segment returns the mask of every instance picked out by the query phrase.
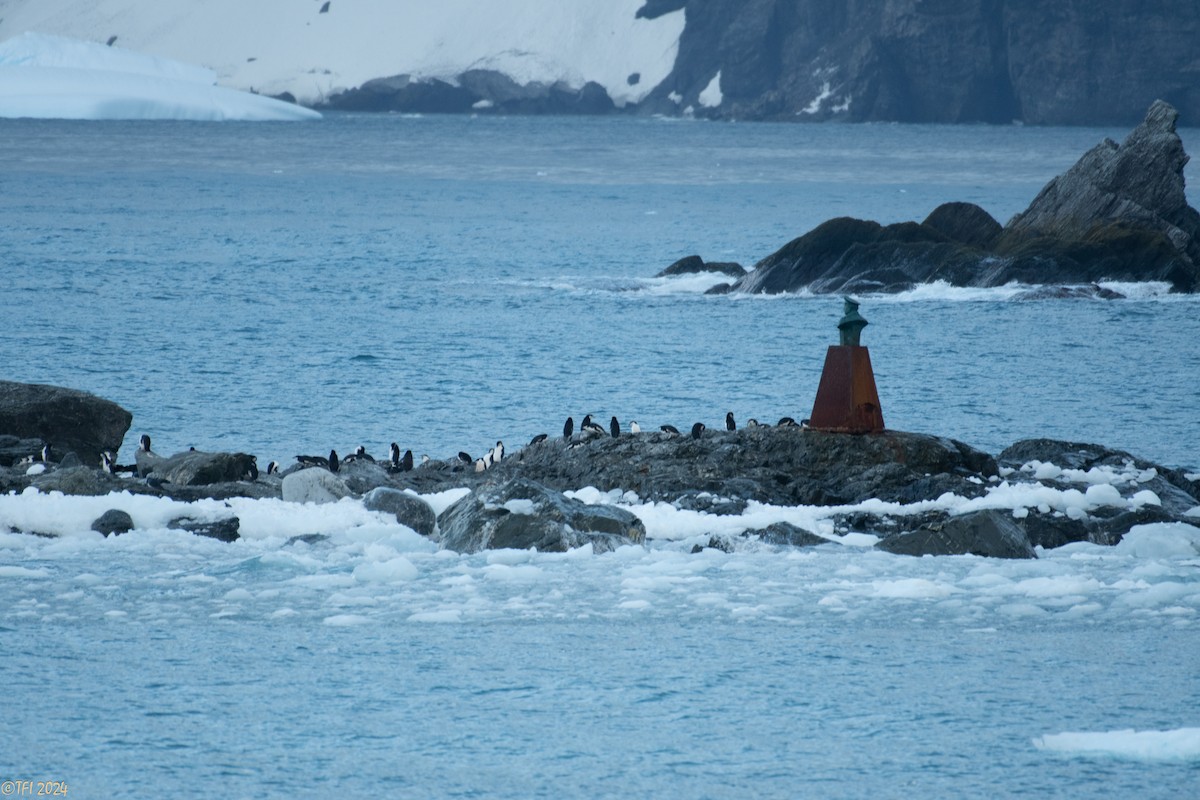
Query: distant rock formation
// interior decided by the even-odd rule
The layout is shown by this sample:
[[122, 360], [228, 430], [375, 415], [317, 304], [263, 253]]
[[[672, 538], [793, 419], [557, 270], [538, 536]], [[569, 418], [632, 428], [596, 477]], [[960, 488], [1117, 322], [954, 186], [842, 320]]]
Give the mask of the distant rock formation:
[[848, 217], [827, 221], [756, 264], [756, 269], [733, 284], [733, 291], [768, 294], [804, 290], [818, 293], [906, 291], [916, 285], [940, 280], [956, 286], [991, 287], [1012, 283], [1088, 286], [1080, 295], [1105, 297], [1104, 291], [1093, 285], [1100, 281], [1169, 283], [1174, 292], [1200, 292], [1200, 214], [1187, 204], [1183, 171], [1188, 159], [1176, 130], [1178, 112], [1163, 100], [1154, 102], [1143, 120], [1120, 145], [1107, 139], [1085, 154], [1071, 169], [1051, 181], [1024, 212], [1017, 215], [1003, 228], [984, 210], [967, 202], [940, 205], [922, 223], [906, 222], [886, 226]]
[[[970, 122], [1076, 125], [1133, 124], [1153, 98], [1163, 97], [1179, 108], [1191, 125], [1200, 122], [1200, 85], [1197, 81], [1200, 34], [1200, 5], [1191, 0], [1098, 0], [1084, 4], [1045, 3], [1038, 0], [904, 0], [845, 3], [817, 0], [647, 0], [637, 15], [652, 19], [683, 8], [687, 17], [674, 70], [642, 103], [643, 110], [671, 114], [689, 108], [698, 115], [727, 119]], [[718, 80], [722, 102], [707, 106], [700, 97], [713, 80]]]
[[0, 381], [0, 434], [23, 440], [41, 440], [61, 456], [73, 451], [84, 464], [99, 466], [102, 451], [117, 452], [132, 421], [132, 414], [115, 403], [82, 391], [54, 386]]
[[680, 259], [657, 274], [657, 278], [692, 274], [713, 273], [736, 277], [740, 277], [746, 274], [746, 270], [740, 265], [734, 262], [705, 262], [700, 255], [692, 255]]
[[393, 111], [411, 113], [465, 113], [550, 114], [603, 114], [615, 110], [616, 106], [605, 89], [597, 83], [588, 81], [580, 89], [561, 82], [550, 84], [535, 82], [520, 85], [504, 74], [490, 70], [470, 70], [459, 75], [454, 83], [437, 79], [416, 79], [408, 74], [370, 80], [359, 87], [331, 95], [320, 107], [348, 111]]

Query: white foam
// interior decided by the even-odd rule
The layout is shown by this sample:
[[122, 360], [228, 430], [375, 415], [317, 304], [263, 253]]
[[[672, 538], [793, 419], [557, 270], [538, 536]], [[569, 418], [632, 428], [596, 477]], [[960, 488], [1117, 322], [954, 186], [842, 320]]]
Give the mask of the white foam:
[[1041, 736], [1034, 739], [1033, 744], [1039, 749], [1072, 756], [1104, 756], [1145, 761], [1191, 761], [1200, 760], [1200, 728], [1181, 728], [1161, 731], [1154, 730], [1138, 731], [1130, 729], [1101, 732], [1066, 732]]

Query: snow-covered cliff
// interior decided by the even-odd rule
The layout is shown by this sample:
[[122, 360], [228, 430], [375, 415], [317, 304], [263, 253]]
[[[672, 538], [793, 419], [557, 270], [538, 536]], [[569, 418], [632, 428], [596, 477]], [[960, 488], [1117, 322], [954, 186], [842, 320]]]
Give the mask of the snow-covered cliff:
[[200, 65], [214, 71], [221, 86], [272, 95], [288, 94], [304, 105], [318, 105], [335, 95], [378, 78], [406, 75], [418, 80], [437, 79], [455, 85], [462, 73], [482, 69], [508, 77], [519, 85], [535, 83], [580, 89], [590, 81], [603, 87], [616, 105], [640, 101], [672, 72], [684, 23], [682, 10], [650, 20], [635, 16], [643, 0], [520, 0], [516, 2], [482, 2], [472, 0], [207, 0], [0, 0], [0, 41], [31, 31], [117, 45], [139, 53]]

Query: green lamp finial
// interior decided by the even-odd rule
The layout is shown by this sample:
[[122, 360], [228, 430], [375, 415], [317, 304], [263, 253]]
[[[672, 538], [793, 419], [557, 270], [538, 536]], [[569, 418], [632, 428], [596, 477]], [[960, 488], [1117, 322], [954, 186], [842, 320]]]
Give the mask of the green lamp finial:
[[870, 323], [858, 313], [859, 302], [849, 296], [844, 296], [844, 315], [838, 324], [841, 338], [841, 345], [859, 346], [861, 332], [864, 327]]

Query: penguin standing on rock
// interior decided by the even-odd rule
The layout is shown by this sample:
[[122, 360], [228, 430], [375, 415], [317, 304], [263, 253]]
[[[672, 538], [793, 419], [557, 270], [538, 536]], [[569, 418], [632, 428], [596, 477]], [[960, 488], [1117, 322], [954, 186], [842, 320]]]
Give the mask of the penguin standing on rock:
[[139, 447], [135, 454], [135, 460], [138, 477], [145, 477], [149, 475], [162, 459], [162, 457], [153, 452], [151, 448], [151, 440], [150, 436], [146, 434], [142, 434], [139, 439]]
[[607, 434], [602, 426], [594, 422], [590, 415], [586, 415], [581, 425], [581, 432], [594, 436], [603, 436]]
[[566, 420], [563, 429], [563, 439], [569, 441], [574, 431], [574, 422], [573, 417], [569, 416]]
[[637, 434], [641, 432], [641, 428], [637, 421], [634, 420], [629, 423], [629, 430], [631, 434]]
[[396, 442], [392, 442], [389, 447], [390, 453], [390, 463], [393, 468], [399, 469], [400, 465], [400, 450], [398, 445]]
[[617, 417], [615, 415], [610, 418], [610, 433], [613, 438], [616, 438], [620, 436], [620, 425]]
[[725, 424], [726, 430], [731, 432], [736, 431], [737, 427], [732, 410], [731, 412], [727, 412], [725, 419]]
[[697, 422], [692, 426], [691, 433], [691, 438], [694, 440], [699, 440], [706, 428], [705, 424], [701, 422]]

